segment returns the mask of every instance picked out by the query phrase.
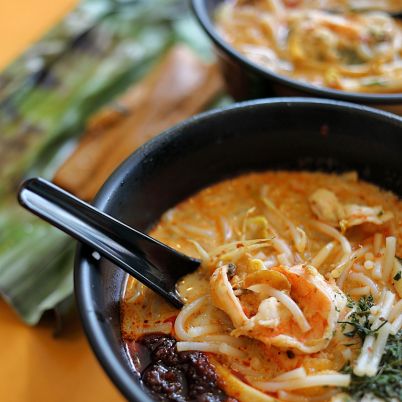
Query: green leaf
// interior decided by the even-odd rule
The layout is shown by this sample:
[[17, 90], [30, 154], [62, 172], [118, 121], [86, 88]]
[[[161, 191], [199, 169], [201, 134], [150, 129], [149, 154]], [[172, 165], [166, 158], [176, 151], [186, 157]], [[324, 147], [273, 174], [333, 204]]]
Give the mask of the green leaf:
[[[24, 177], [38, 175], [51, 179], [55, 171], [71, 151], [88, 118], [106, 103], [110, 102], [130, 85], [141, 79], [175, 42], [184, 42], [209, 61], [212, 55], [208, 41], [189, 12], [187, 0], [87, 0], [82, 2], [53, 29], [0, 74], [0, 201], [0, 292], [25, 322], [32, 325], [38, 322], [44, 311], [52, 309], [70, 297], [73, 291], [72, 273], [73, 269], [74, 242], [62, 233], [24, 211], [16, 203], [15, 192], [19, 183]], [[219, 98], [214, 106], [231, 102], [228, 98]]]
[[33, 217], [23, 210], [13, 210], [8, 204], [0, 211], [0, 220], [2, 227], [0, 257], [0, 291], [4, 298], [27, 323], [32, 325], [38, 322], [43, 312], [52, 308], [71, 294], [73, 290], [73, 282], [72, 278], [74, 251], [74, 242], [60, 231]]
[[29, 170], [34, 169], [37, 162], [42, 160], [42, 155], [52, 146], [77, 135], [81, 132], [89, 116], [131, 84], [143, 76], [173, 42], [175, 36], [172, 27], [177, 18], [177, 10], [183, 1], [155, 0], [126, 2], [99, 0], [83, 3], [55, 29], [16, 62], [0, 75], [0, 129], [2, 133], [0, 140], [0, 195], [5, 195], [12, 190]]

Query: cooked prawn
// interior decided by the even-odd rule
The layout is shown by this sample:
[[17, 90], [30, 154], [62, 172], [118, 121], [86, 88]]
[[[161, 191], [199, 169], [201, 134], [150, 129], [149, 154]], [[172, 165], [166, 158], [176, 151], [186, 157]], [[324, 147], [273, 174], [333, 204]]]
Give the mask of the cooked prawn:
[[229, 281], [228, 277], [229, 263], [215, 270], [210, 279], [212, 303], [218, 308], [224, 311], [231, 319], [235, 327], [243, 325], [248, 319], [244, 312], [239, 300], [235, 295], [232, 287]]
[[295, 349], [302, 353], [315, 353], [325, 348], [331, 340], [340, 312], [346, 306], [346, 298], [336, 285], [328, 283], [313, 266], [297, 265], [290, 268], [281, 266], [254, 273], [245, 278], [244, 282], [245, 288], [254, 292], [254, 299], [259, 300], [258, 311], [248, 318], [244, 311], [245, 304], [242, 304], [241, 297], [237, 297], [227, 276], [227, 267], [217, 268], [211, 279], [211, 292], [215, 306], [224, 311], [230, 317], [235, 328], [231, 334], [235, 336], [245, 336], [259, 340], [268, 345], [273, 345], [280, 348]]
[[337, 226], [341, 228], [343, 232], [353, 226], [357, 226], [366, 223], [371, 223], [377, 225], [382, 225], [394, 218], [392, 212], [385, 212], [382, 206], [372, 206], [374, 207], [354, 204], [348, 204], [342, 205], [334, 193], [326, 189], [320, 188], [315, 191], [309, 198], [310, 208], [319, 220], [327, 223], [333, 226]]

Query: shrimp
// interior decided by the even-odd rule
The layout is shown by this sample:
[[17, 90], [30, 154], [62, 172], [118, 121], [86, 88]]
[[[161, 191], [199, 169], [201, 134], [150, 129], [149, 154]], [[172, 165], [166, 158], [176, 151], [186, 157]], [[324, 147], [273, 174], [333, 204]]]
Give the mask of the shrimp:
[[228, 264], [216, 269], [210, 278], [211, 294], [212, 303], [218, 308], [224, 311], [230, 318], [235, 326], [236, 327], [243, 325], [247, 322], [248, 319], [243, 310], [240, 301], [235, 295], [228, 278], [229, 268], [229, 264]]
[[[210, 283], [215, 306], [224, 311], [230, 317], [235, 328], [230, 335], [237, 336], [245, 336], [256, 339], [268, 345], [276, 346], [281, 349], [294, 349], [302, 353], [308, 354], [317, 352], [325, 348], [332, 338], [340, 312], [346, 305], [346, 297], [335, 284], [328, 283], [320, 273], [312, 266], [297, 265], [290, 268], [281, 266], [249, 274], [243, 282], [246, 289], [253, 292], [253, 298], [258, 301], [258, 308], [256, 313], [248, 317], [244, 312], [247, 308], [241, 297], [236, 297], [227, 275], [227, 269], [221, 267], [216, 270]], [[220, 287], [224, 287], [225, 291], [220, 291]], [[227, 294], [231, 295], [229, 300]]]
[[377, 225], [381, 225], [391, 220], [395, 216], [390, 212], [385, 212], [381, 206], [376, 206], [372, 207], [349, 204], [344, 206], [345, 215], [345, 219], [340, 222], [340, 227], [344, 230], [350, 227], [359, 225], [365, 223], [371, 223]]
[[381, 206], [374, 206], [372, 207], [354, 204], [350, 204], [342, 205], [334, 193], [326, 189], [319, 188], [309, 198], [310, 208], [319, 220], [323, 221], [333, 226], [339, 226], [344, 233], [349, 228], [353, 226], [357, 226], [365, 223], [369, 223], [377, 225], [382, 225], [395, 217], [391, 212], [385, 212]]

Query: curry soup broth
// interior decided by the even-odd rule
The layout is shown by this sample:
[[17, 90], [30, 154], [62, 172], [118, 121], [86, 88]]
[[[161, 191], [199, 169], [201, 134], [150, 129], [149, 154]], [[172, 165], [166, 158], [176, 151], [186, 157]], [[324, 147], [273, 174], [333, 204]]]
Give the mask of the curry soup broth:
[[[400, 298], [390, 276], [386, 281], [375, 270], [384, 258], [390, 238], [396, 239], [396, 255], [402, 255], [402, 203], [395, 195], [358, 179], [354, 172], [341, 175], [320, 173], [278, 171], [248, 174], [216, 184], [201, 191], [165, 213], [149, 235], [181, 252], [204, 261], [196, 272], [185, 277], [178, 283], [178, 290], [186, 305], [181, 313], [134, 279], [128, 279], [122, 307], [123, 338], [131, 342], [148, 333], [160, 332], [174, 336], [182, 350], [198, 350], [208, 353], [215, 365], [230, 368], [230, 373], [246, 384], [275, 398], [287, 395], [310, 396], [328, 395], [328, 387], [314, 386], [281, 390], [271, 380], [290, 372], [296, 377], [331, 373], [335, 384], [327, 398], [333, 397], [337, 383], [342, 384], [344, 374], [336, 374], [349, 362], [357, 361], [362, 350], [361, 337], [345, 337], [345, 324], [339, 324], [350, 312], [346, 306], [346, 295], [357, 301], [362, 297], [374, 297], [374, 303], [380, 305], [388, 291], [395, 305]], [[324, 207], [334, 201], [342, 209], [342, 222], [328, 222], [336, 207], [326, 212]], [[355, 209], [363, 206], [367, 215], [356, 217]], [[327, 197], [320, 210], [320, 197]], [[370, 216], [375, 207], [379, 207], [376, 216]]]

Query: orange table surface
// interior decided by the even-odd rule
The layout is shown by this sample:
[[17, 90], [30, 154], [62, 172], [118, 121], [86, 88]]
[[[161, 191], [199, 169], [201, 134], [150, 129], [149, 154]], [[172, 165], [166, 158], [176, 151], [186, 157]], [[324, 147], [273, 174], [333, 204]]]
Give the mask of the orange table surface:
[[[43, 324], [33, 328], [27, 326], [20, 321], [15, 314], [4, 302], [0, 300], [0, 401], [9, 402], [115, 402], [124, 400], [103, 371], [90, 349], [77, 318], [72, 321], [61, 338], [53, 338], [51, 326]], [[77, 0], [0, 0], [0, 69], [4, 68], [28, 46], [38, 39], [66, 13], [76, 4]]]
[[124, 400], [105, 374], [91, 351], [77, 318], [73, 320], [63, 332], [61, 337], [54, 338], [50, 323], [31, 328], [20, 322], [13, 311], [1, 300], [0, 305], [0, 401], [5, 402], [120, 402]]
[[22, 53], [28, 46], [37, 40], [62, 18], [69, 10], [73, 8], [78, 1], [76, 0], [15, 0], [11, 1], [5, 0], [0, 0], [0, 69], [2, 69], [16, 57]]

